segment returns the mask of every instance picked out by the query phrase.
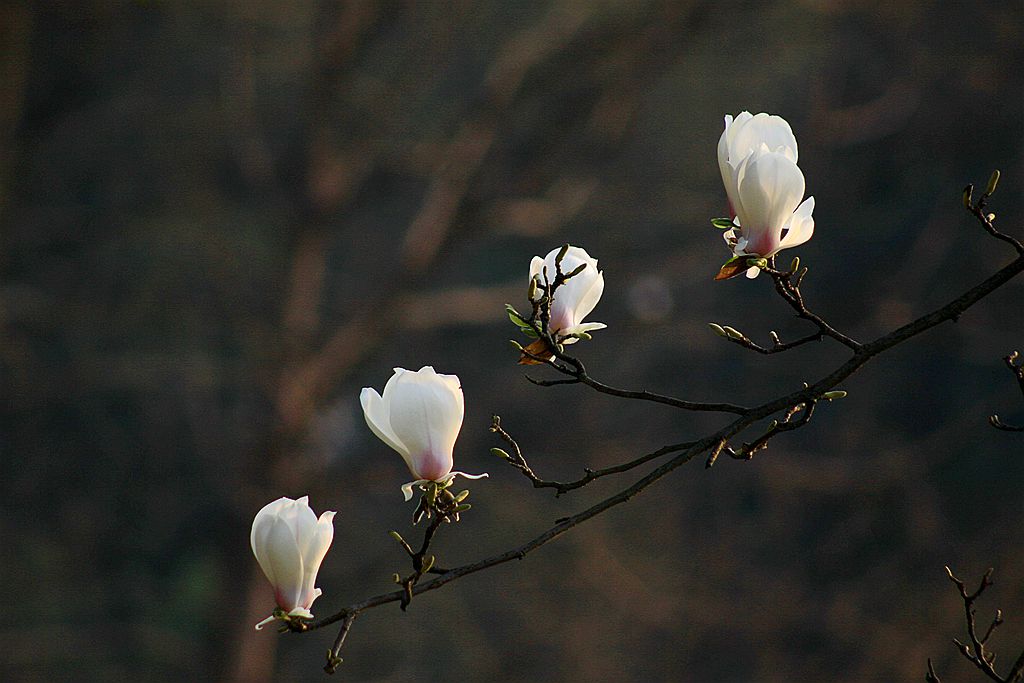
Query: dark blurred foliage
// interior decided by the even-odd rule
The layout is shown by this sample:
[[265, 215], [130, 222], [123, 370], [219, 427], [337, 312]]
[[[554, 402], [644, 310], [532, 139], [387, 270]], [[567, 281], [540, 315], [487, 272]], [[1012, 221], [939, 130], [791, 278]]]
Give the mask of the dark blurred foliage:
[[[783, 114], [796, 130], [809, 193], [816, 196], [817, 236], [797, 251], [811, 270], [804, 287], [810, 306], [857, 339], [871, 339], [984, 279], [1010, 256], [960, 208], [960, 188], [1004, 170], [994, 207], [1005, 230], [1021, 236], [1024, 4], [802, 0], [756, 3], [565, 0], [550, 2], [7, 1], [0, 6], [0, 399], [2, 668], [4, 680], [315, 680], [334, 632], [280, 637], [251, 629], [273, 604], [247, 544], [252, 514], [274, 497], [309, 493], [315, 510], [338, 509], [335, 543], [321, 572], [317, 615], [384, 590], [405, 559], [385, 531], [409, 526], [398, 486], [409, 478], [400, 460], [365, 428], [357, 399], [360, 386], [382, 387], [393, 367], [431, 365], [462, 378], [468, 406], [456, 464], [492, 477], [472, 484], [475, 509], [440, 538], [440, 561], [453, 566], [510, 547], [640, 475], [605, 481], [556, 500], [490, 457], [489, 415], [500, 413], [541, 474], [564, 478], [702, 434], [726, 418], [613, 399], [576, 387], [536, 388], [521, 378], [501, 304], [523, 302], [529, 258], [570, 240], [600, 259], [609, 286], [593, 318], [610, 326], [577, 349], [597, 378], [699, 400], [757, 402], [793, 389], [839, 363], [846, 351], [828, 342], [765, 359], [718, 340], [704, 323], [732, 324], [762, 342], [772, 328], [788, 339], [807, 330], [773, 294], [768, 280], [711, 282], [727, 251], [708, 219], [725, 211], [714, 151], [725, 114], [745, 109]], [[1010, 662], [1024, 645], [1024, 440], [986, 425], [991, 411], [1020, 422], [1024, 404], [1000, 357], [1024, 344], [1023, 283], [1016, 280], [962, 317], [874, 361], [845, 385], [850, 398], [821, 408], [808, 428], [778, 438], [751, 463], [690, 464], [630, 504], [595, 519], [525, 560], [470, 577], [415, 600], [407, 615], [393, 605], [362, 616], [345, 645], [344, 680], [591, 681], [921, 681], [928, 655], [952, 681], [976, 676], [949, 644], [962, 631], [961, 605], [941, 566], [974, 578], [992, 564], [996, 582], [981, 605], [1007, 615], [994, 647]]]

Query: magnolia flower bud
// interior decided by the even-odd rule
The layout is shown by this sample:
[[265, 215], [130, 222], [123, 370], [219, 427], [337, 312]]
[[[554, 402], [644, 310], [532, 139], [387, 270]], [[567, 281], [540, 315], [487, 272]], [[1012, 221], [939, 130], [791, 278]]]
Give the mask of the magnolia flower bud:
[[571, 336], [608, 327], [602, 323], [584, 323], [584, 318], [595, 308], [601, 297], [604, 287], [603, 273], [598, 270], [598, 261], [590, 256], [583, 248], [566, 245], [548, 253], [544, 259], [536, 255], [531, 262], [530, 278], [542, 277], [546, 268], [548, 280], [554, 281], [556, 274], [556, 261], [561, 257], [558, 266], [563, 274], [576, 273], [555, 290], [551, 304], [550, 332], [558, 337], [561, 342], [567, 344], [575, 343], [579, 338]]
[[[801, 203], [805, 188], [804, 176], [797, 165], [798, 151], [796, 140], [788, 123], [780, 117], [761, 113], [755, 116], [743, 111], [735, 119], [730, 115], [725, 116], [725, 129], [719, 140], [718, 155], [720, 170], [732, 212], [738, 227], [725, 231], [724, 236], [734, 256], [747, 255], [768, 258], [783, 249], [800, 245], [812, 237], [814, 226], [813, 218], [814, 198], [809, 197]], [[756, 277], [760, 270], [755, 267], [746, 270], [747, 277]]]
[[[251, 546], [258, 563], [273, 587], [278, 608], [288, 617], [313, 618], [310, 608], [315, 599], [321, 595], [321, 590], [314, 586], [319, 568], [333, 540], [333, 519], [336, 513], [332, 511], [324, 512], [317, 518], [308, 504], [308, 496], [295, 500], [283, 497], [264, 506], [254, 518], [251, 533]], [[271, 616], [256, 625], [257, 631], [278, 617]]]
[[367, 424], [376, 436], [402, 456], [415, 480], [401, 486], [406, 501], [413, 496], [412, 486], [431, 482], [448, 483], [457, 475], [476, 479], [488, 474], [472, 475], [452, 471], [454, 445], [462, 425], [464, 413], [464, 400], [458, 376], [438, 374], [428, 365], [415, 372], [395, 367], [394, 374], [385, 385], [383, 397], [370, 387], [361, 389], [360, 399]]

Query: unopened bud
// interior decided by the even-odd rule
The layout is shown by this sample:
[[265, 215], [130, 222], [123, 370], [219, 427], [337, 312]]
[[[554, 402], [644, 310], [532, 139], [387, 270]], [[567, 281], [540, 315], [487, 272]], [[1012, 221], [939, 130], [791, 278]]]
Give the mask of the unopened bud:
[[832, 400], [845, 398], [847, 396], [847, 392], [842, 390], [837, 390], [833, 391], [825, 392], [821, 397], [822, 399], [830, 401]]
[[986, 217], [989, 223], [993, 222], [996, 218], [996, 214], [992, 213], [988, 213]]
[[715, 323], [708, 323], [708, 326], [719, 336], [724, 337], [728, 337], [728, 335], [723, 327]]
[[454, 512], [459, 513], [467, 511], [471, 509], [472, 505], [467, 503], [463, 503], [454, 508]]
[[396, 531], [392, 530], [388, 532], [391, 537], [398, 542], [404, 544], [404, 540], [402, 536]]
[[524, 350], [524, 347], [518, 342], [514, 340], [509, 340], [509, 343], [516, 349], [521, 352], [525, 351]]
[[570, 246], [567, 242], [560, 249], [555, 259], [555, 264], [560, 265]]
[[495, 456], [508, 460], [512, 457], [507, 452], [500, 448], [491, 448], [490, 453]]
[[423, 573], [429, 572], [433, 566], [436, 559], [434, 555], [428, 555], [423, 558], [421, 569], [420, 571]]
[[469, 496], [470, 492], [469, 490], [463, 490], [456, 495], [454, 499], [454, 503], [460, 503], [464, 500]]
[[398, 573], [393, 573], [392, 575], [392, 579], [394, 583], [399, 584], [403, 583], [402, 582], [401, 577]]
[[578, 266], [568, 273], [563, 276], [566, 280], [573, 277], [577, 275], [581, 272], [587, 267], [587, 263], [582, 263], [578, 265]]
[[528, 300], [532, 302], [535, 298], [537, 291], [537, 278], [531, 278], [528, 288]]
[[963, 189], [962, 199], [964, 207], [969, 210], [973, 208], [972, 202], [973, 190], [973, 184], [969, 184]]
[[995, 191], [998, 185], [1000, 178], [1000, 171], [997, 169], [992, 172], [989, 178], [985, 193], [986, 196], [991, 196]]
[[744, 335], [737, 330], [729, 326], [725, 326], [722, 328], [728, 337], [735, 339], [743, 339]]
[[800, 258], [797, 256], [792, 259], [790, 267], [790, 273], [794, 273], [798, 271], [800, 266]]

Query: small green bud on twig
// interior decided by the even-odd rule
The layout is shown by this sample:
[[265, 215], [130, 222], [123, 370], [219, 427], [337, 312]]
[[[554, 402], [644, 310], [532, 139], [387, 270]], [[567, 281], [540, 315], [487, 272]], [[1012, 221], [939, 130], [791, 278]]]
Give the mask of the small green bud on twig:
[[994, 221], [996, 218], [996, 214], [992, 213], [988, 213], [990, 214], [987, 214], [986, 218], [990, 223]]
[[767, 259], [763, 258], [756, 258], [752, 259], [748, 259], [746, 263], [750, 267], [766, 268], [768, 265]]
[[423, 573], [429, 572], [434, 565], [436, 559], [434, 555], [428, 555], [423, 558], [421, 567], [420, 572]]
[[490, 453], [495, 456], [508, 460], [512, 457], [507, 452], [500, 448], [491, 448]]
[[534, 301], [537, 291], [537, 278], [531, 278], [528, 288], [528, 300], [532, 302]]
[[800, 259], [797, 255], [792, 259], [789, 271], [791, 274], [795, 274], [799, 270], [800, 266]]
[[989, 178], [985, 193], [985, 197], [991, 196], [995, 191], [998, 185], [1000, 178], [1000, 171], [997, 169], [992, 172]]
[[973, 190], [973, 184], [969, 184], [963, 189], [962, 199], [964, 207], [970, 210], [973, 206], [972, 202]]
[[724, 337], [728, 337], [728, 335], [723, 327], [715, 323], [708, 323], [708, 326], [719, 336]]
[[731, 338], [740, 340], [744, 339], [744, 335], [736, 329], [729, 326], [725, 326], [721, 329], [723, 329], [727, 336]]
[[560, 266], [560, 265], [570, 246], [567, 242], [560, 249], [556, 256], [555, 261], [556, 266]]
[[524, 350], [524, 347], [518, 342], [514, 340], [509, 340], [510, 344], [517, 350], [521, 352], [525, 351]]
[[392, 578], [393, 582], [397, 584], [401, 584], [402, 582], [401, 576], [397, 573], [393, 573]]
[[847, 392], [842, 390], [837, 390], [833, 391], [825, 392], [821, 397], [822, 399], [830, 401], [832, 400], [845, 398], [847, 396]]
[[470, 493], [468, 489], [460, 492], [455, 496], [454, 501], [456, 503], [460, 503], [468, 497]]
[[471, 509], [472, 505], [467, 503], [463, 503], [454, 508], [454, 512], [459, 513], [467, 511]]
[[403, 537], [395, 530], [388, 531], [388, 533], [393, 539], [400, 543], [405, 544]]
[[577, 275], [581, 272], [587, 267], [587, 263], [583, 263], [578, 266], [568, 273], [564, 275], [564, 279], [567, 280]]

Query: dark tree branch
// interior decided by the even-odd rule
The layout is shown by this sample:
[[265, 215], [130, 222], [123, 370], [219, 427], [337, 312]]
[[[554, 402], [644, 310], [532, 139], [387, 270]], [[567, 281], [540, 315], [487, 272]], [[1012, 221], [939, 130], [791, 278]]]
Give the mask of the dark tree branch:
[[492, 449], [492, 453], [504, 459], [531, 481], [534, 488], [556, 488], [556, 497], [584, 486], [599, 478], [629, 471], [659, 457], [680, 451], [693, 446], [695, 442], [685, 442], [666, 446], [627, 462], [601, 469], [584, 468], [584, 477], [573, 481], [565, 482], [541, 479], [527, 462], [518, 443], [501, 427], [500, 416], [494, 415], [489, 430], [504, 440], [513, 449], [511, 454], [501, 449]]
[[808, 271], [807, 267], [799, 270], [799, 263], [796, 259], [790, 271], [778, 271], [774, 266], [775, 258], [771, 257], [767, 267], [762, 268], [773, 280], [776, 291], [796, 313], [798, 317], [812, 322], [819, 330], [818, 337], [827, 336], [846, 346], [855, 352], [860, 350], [861, 344], [837, 330], [819, 316], [808, 309], [804, 301], [803, 295], [800, 289], [801, 284]]
[[976, 203], [972, 203], [972, 196], [974, 188], [973, 184], [968, 184], [965, 188], [963, 194], [963, 202], [966, 209], [976, 217], [986, 231], [992, 236], [1012, 246], [1016, 251], [1018, 255], [1024, 256], [1024, 243], [1009, 235], [1001, 232], [994, 227], [995, 214], [987, 211], [987, 201], [995, 191], [1000, 179], [1000, 171], [994, 170], [991, 175], [985, 191]]
[[[1018, 362], [1019, 355], [1018, 351], [1014, 351], [1003, 359], [1009, 369], [1014, 375], [1023, 394], [1024, 394], [1024, 361]], [[1024, 432], [1024, 425], [1019, 426], [1008, 424], [1002, 421], [996, 413], [989, 417], [990, 424], [994, 427], [1005, 431], [1018, 432]]]
[[[1003, 622], [1002, 613], [999, 609], [982, 637], [978, 635], [974, 603], [992, 583], [991, 576], [994, 570], [990, 567], [983, 576], [976, 591], [969, 592], [964, 582], [955, 576], [948, 566], [945, 568], [949, 578], [957, 587], [963, 601], [966, 625], [970, 643], [964, 643], [957, 639], [952, 640], [962, 655], [989, 678], [1000, 683], [1017, 683], [1024, 675], [1024, 651], [1004, 678], [995, 669], [996, 653], [987, 649], [986, 644], [993, 633]], [[931, 667], [929, 660], [929, 671], [932, 672]]]
[[769, 355], [786, 351], [803, 345], [807, 343], [821, 341], [825, 335], [820, 331], [805, 336], [791, 342], [782, 342], [775, 330], [768, 332], [773, 346], [765, 347], [758, 344], [738, 330], [728, 326], [722, 326], [712, 323], [710, 325], [715, 332], [730, 342], [764, 355]]
[[[773, 278], [780, 292], [801, 316], [817, 325], [822, 333], [839, 341], [854, 351], [853, 357], [813, 384], [750, 409], [726, 404], [696, 404], [643, 392], [633, 392], [615, 389], [590, 378], [581, 362], [565, 354], [559, 342], [550, 335], [542, 306], [535, 302], [534, 314], [529, 323], [550, 352], [550, 357], [534, 354], [535, 358], [580, 382], [610, 395], [653, 401], [690, 409], [737, 413], [738, 417], [729, 424], [688, 446], [679, 445], [677, 454], [623, 490], [574, 515], [556, 521], [555, 525], [522, 545], [499, 554], [451, 569], [424, 583], [413, 582], [400, 590], [375, 596], [340, 609], [337, 613], [315, 622], [298, 624], [291, 630], [300, 631], [316, 630], [343, 620], [341, 642], [356, 615], [366, 610], [393, 602], [407, 605], [412, 596], [434, 590], [460, 578], [525, 556], [583, 522], [629, 500], [679, 467], [701, 454], [710, 451], [713, 459], [726, 449], [729, 440], [759, 421], [786, 410], [782, 420], [771, 425], [762, 436], [734, 452], [750, 454], [765, 445], [777, 433], [798, 428], [809, 421], [816, 401], [830, 398], [827, 394], [874, 357], [948, 320], [954, 320], [975, 303], [1024, 271], [1024, 251], [1019, 249], [1017, 258], [977, 285], [950, 302], [867, 344], [861, 344], [838, 332], [817, 316], [809, 312], [797, 295], [802, 273], [793, 280], [793, 273]], [[982, 670], [992, 667], [992, 660], [974, 629], [972, 603], [984, 588], [989, 574], [975, 595], [967, 594], [963, 584], [950, 574], [964, 597], [974, 655], [982, 657], [975, 662]], [[517, 456], [507, 458], [529, 477], [536, 478], [514, 440], [507, 437]], [[1024, 656], [1023, 652], [1006, 678], [993, 678], [1004, 683], [1016, 683], [1024, 674]], [[957, 643], [969, 658], [972, 647]], [[999, 624], [992, 624], [984, 636], [985, 641]], [[991, 235], [991, 217], [983, 221]], [[930, 667], [929, 680], [938, 678]], [[636, 465], [623, 463], [624, 471]], [[340, 661], [336, 648], [331, 655]], [[799, 412], [803, 413], [798, 419], [791, 419]]]

